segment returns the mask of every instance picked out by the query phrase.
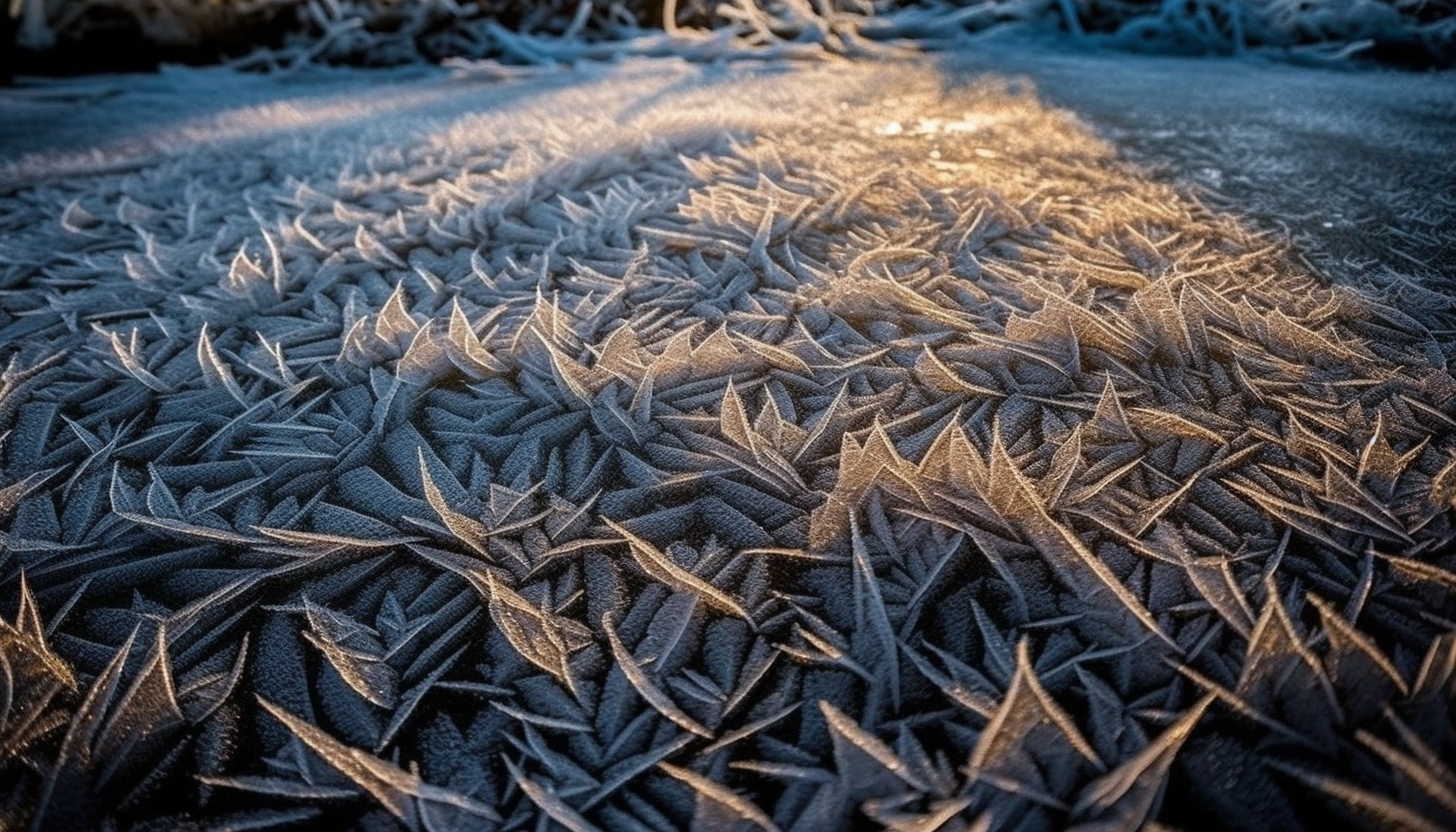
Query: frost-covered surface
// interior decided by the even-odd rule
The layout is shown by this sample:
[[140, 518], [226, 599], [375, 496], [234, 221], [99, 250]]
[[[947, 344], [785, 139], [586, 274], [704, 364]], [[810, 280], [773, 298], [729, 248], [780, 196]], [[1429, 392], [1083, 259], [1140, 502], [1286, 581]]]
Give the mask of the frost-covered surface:
[[953, 43], [972, 33], [1009, 29], [1066, 34], [1123, 49], [1183, 54], [1236, 54], [1248, 49], [1276, 50], [1294, 57], [1343, 59], [1354, 55], [1409, 66], [1450, 66], [1456, 58], [1456, 0], [863, 0], [567, 0], [120, 0], [91, 4], [60, 0], [13, 0], [23, 60], [57, 69], [105, 67], [108, 57], [136, 67], [147, 58], [209, 63], [231, 54], [253, 68], [313, 61], [380, 66], [455, 58], [502, 58], [527, 65], [552, 60], [551, 52], [580, 50], [584, 39], [612, 49], [658, 49], [686, 31], [711, 32], [738, 45], [812, 47], [855, 53], [870, 43], [909, 38], [922, 47]]
[[[139, 83], [105, 80], [6, 93], [0, 286], [3, 559], [0, 563], [0, 798], [7, 821], [44, 828], [536, 828], [902, 828], [1218, 827], [1451, 826], [1455, 756], [1456, 380], [1450, 375], [1452, 170], [1449, 78], [1330, 73], [1249, 63], [1168, 63], [1162, 89], [1133, 61], [991, 52], [963, 59], [706, 66], [662, 59], [511, 77], [496, 63], [383, 77], [309, 72], [287, 79], [176, 72]], [[1174, 98], [1192, 80], [1214, 85], [1205, 99]]]

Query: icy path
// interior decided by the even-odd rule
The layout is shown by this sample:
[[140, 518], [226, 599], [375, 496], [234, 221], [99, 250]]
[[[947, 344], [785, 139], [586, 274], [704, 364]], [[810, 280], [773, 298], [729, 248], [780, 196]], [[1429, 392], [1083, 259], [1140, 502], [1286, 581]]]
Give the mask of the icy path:
[[1051, 829], [1074, 823], [1290, 829], [1350, 821], [1450, 826], [1456, 782], [1431, 762], [1456, 755], [1450, 704], [1456, 685], [1456, 400], [1452, 234], [1456, 200], [1456, 87], [1451, 78], [1020, 50], [989, 42], [980, 53], [876, 62], [704, 66], [659, 59], [499, 78], [499, 69], [303, 73], [284, 79], [191, 71], [0, 92], [0, 436], [0, 671], [0, 813], [61, 830], [117, 824], [439, 829], [526, 828], [547, 817], [573, 830], [748, 826], [823, 831], [864, 819], [901, 828]]

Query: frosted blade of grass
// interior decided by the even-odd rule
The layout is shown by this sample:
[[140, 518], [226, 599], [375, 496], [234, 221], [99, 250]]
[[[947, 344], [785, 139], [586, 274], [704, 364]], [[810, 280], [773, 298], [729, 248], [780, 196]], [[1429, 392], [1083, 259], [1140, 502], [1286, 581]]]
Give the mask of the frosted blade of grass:
[[1104, 768], [1096, 753], [1081, 735], [1074, 722], [1047, 693], [1040, 683], [1032, 666], [1026, 641], [1022, 640], [1016, 648], [1016, 669], [1009, 689], [976, 746], [967, 765], [967, 770], [974, 778], [993, 769], [1004, 759], [1014, 759], [1014, 755], [1004, 753], [1009, 747], [1018, 743], [1034, 728], [1040, 725], [1051, 726], [1069, 750], [1096, 769]]
[[1352, 815], [1376, 819], [1382, 827], [1402, 830], [1406, 832], [1439, 832], [1442, 828], [1439, 824], [1422, 816], [1414, 809], [1396, 800], [1327, 775], [1315, 773], [1299, 766], [1274, 759], [1266, 764], [1322, 793], [1344, 807]]
[[488, 603], [491, 617], [520, 655], [555, 678], [568, 688], [574, 696], [580, 696], [577, 684], [568, 662], [569, 656], [565, 635], [553, 617], [503, 584], [489, 571], [484, 576], [489, 599]]
[[938, 670], [924, 657], [908, 646], [902, 645], [902, 649], [923, 676], [933, 684], [951, 701], [970, 712], [989, 720], [994, 716], [996, 709], [996, 701], [986, 693], [978, 691]]
[[108, 337], [113, 354], [123, 370], [151, 390], [163, 393], [170, 392], [174, 389], [173, 385], [164, 382], [146, 368], [142, 359], [138, 353], [138, 346], [136, 342], [136, 330], [134, 329], [129, 343], [123, 342], [119, 334], [113, 331], [102, 330], [98, 324], [96, 329]]
[[398, 673], [384, 661], [382, 645], [378, 643], [376, 635], [348, 617], [312, 604], [305, 599], [304, 607], [311, 629], [303, 633], [304, 637], [320, 651], [349, 687], [371, 704], [388, 709], [395, 708], [398, 696]]
[[768, 816], [754, 804], [726, 787], [688, 769], [662, 762], [657, 765], [666, 774], [687, 784], [699, 797], [720, 805], [729, 810], [742, 821], [767, 832], [778, 832], [778, 828]]
[[901, 687], [896, 636], [887, 612], [879, 584], [879, 580], [869, 562], [869, 558], [855, 515], [850, 515], [851, 540], [856, 580], [854, 586], [856, 591], [855, 604], [861, 631], [867, 627], [874, 635], [880, 648], [875, 664], [884, 667], [888, 680], [893, 708], [899, 709]]
[[363, 750], [345, 745], [323, 731], [274, 704], [260, 697], [259, 704], [328, 765], [371, 796], [394, 817], [412, 826], [417, 825], [422, 803], [434, 803], [453, 808], [482, 820], [500, 822], [500, 817], [490, 806], [424, 782], [415, 774], [401, 769]]
[[1359, 731], [1356, 738], [1389, 765], [1405, 779], [1448, 814], [1456, 815], [1456, 777], [1447, 765], [1430, 766], [1419, 756], [1409, 755], [1382, 741], [1367, 731]]
[[867, 768], [879, 767], [904, 783], [922, 792], [927, 792], [931, 789], [899, 758], [891, 748], [829, 702], [821, 699], [819, 708], [828, 724], [833, 741], [836, 767], [840, 776], [854, 782], [867, 780], [872, 774]]
[[616, 633], [609, 613], [603, 618], [602, 625], [618, 669], [622, 671], [633, 688], [649, 705], [667, 719], [688, 732], [710, 740], [714, 739], [714, 733], [696, 721], [679, 707], [647, 674], [625, 647]]
[[710, 757], [713, 753], [750, 737], [781, 721], [798, 710], [803, 703], [792, 703], [769, 715], [727, 732], [709, 745], [704, 747], [700, 753], [702, 757]]
[[207, 785], [271, 797], [302, 801], [350, 800], [359, 797], [356, 789], [302, 782], [275, 777], [245, 775], [229, 777], [198, 775], [196, 780]]
[[1076, 534], [1048, 514], [1040, 495], [1012, 460], [1001, 443], [998, 434], [993, 439], [989, 464], [990, 487], [983, 497], [1009, 520], [1016, 524], [1053, 570], [1086, 597], [1103, 590], [1116, 598], [1120, 605], [1149, 631], [1176, 650], [1176, 646], [1162, 630], [1150, 613], [1103, 561], [1087, 549]]
[[708, 582], [679, 566], [649, 542], [637, 536], [618, 523], [606, 519], [607, 525], [627, 543], [634, 560], [649, 576], [671, 587], [698, 595], [709, 605], [725, 613], [736, 616], [753, 625], [753, 619], [738, 601]]
[[1210, 694], [1203, 697], [1143, 750], [1083, 789], [1072, 809], [1072, 815], [1083, 820], [1114, 824], [1129, 828], [1141, 825], [1156, 814], [1170, 769], [1179, 750], [1197, 725], [1214, 697]]
[[515, 782], [529, 800], [543, 811], [549, 818], [572, 832], [598, 832], [598, 829], [558, 796], [530, 779], [520, 768], [509, 760], [505, 758], [505, 764]]
[[55, 653], [49, 643], [47, 630], [42, 624], [39, 609], [23, 570], [19, 577], [18, 604], [13, 624], [0, 617], [0, 651], [11, 661], [21, 658], [33, 666], [37, 665], [64, 688], [71, 690], [78, 689], [77, 681], [71, 669], [62, 658]]
[[423, 448], [417, 449], [419, 471], [426, 500], [454, 536], [487, 562], [494, 562], [494, 557], [490, 554], [488, 543], [490, 532], [483, 523], [453, 510], [448, 506], [442, 493], [435, 483], [428, 469]]
[[205, 323], [198, 336], [197, 353], [198, 362], [204, 377], [209, 384], [221, 386], [240, 404], [246, 406], [250, 404], [248, 398], [236, 381], [231, 371], [214, 349]]
[[38, 827], [47, 814], [58, 783], [67, 775], [90, 767], [94, 761], [94, 745], [97, 735], [107, 727], [104, 719], [120, 684], [124, 666], [136, 637], [135, 629], [104, 669], [93, 682], [69, 723], [53, 764], [38, 793], [32, 824]]
[[[1408, 686], [1403, 676], [1387, 656], [1367, 635], [1363, 634], [1326, 602], [1311, 593], [1306, 598], [1319, 614], [1322, 629], [1330, 643], [1330, 651], [1325, 661], [1332, 681], [1344, 687], [1358, 685], [1374, 686], [1382, 683], [1391, 688], [1401, 697], [1409, 696]], [[1349, 661], [1358, 657], [1358, 662]]]

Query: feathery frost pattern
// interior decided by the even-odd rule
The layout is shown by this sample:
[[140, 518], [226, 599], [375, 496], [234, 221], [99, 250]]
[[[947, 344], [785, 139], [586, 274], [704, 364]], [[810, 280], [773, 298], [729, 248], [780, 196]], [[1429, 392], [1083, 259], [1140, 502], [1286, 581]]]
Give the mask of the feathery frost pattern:
[[1456, 620], [1456, 382], [1449, 372], [1452, 301], [1399, 308], [1372, 288], [1313, 272], [1279, 236], [1252, 229], [1134, 168], [1071, 116], [996, 82], [950, 88], [918, 63], [805, 67], [787, 81], [760, 67], [698, 67], [659, 60], [612, 71], [653, 73], [662, 100], [619, 111], [595, 102], [586, 72], [525, 87], [542, 100], [430, 126], [420, 141], [356, 147], [347, 161], [302, 141], [263, 143], [254, 156], [199, 153], [13, 188], [4, 194], [0, 350], [0, 828], [709, 829], [1123, 829], [1223, 819], [1291, 829], [1336, 822], [1424, 830], [1456, 825]]

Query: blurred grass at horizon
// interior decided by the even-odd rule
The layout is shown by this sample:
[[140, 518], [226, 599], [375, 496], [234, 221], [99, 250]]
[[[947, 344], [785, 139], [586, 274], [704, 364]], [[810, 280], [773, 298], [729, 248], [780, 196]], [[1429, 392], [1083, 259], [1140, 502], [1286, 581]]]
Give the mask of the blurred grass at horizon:
[[1456, 0], [665, 0], [227, 0], [6, 0], [0, 80], [17, 74], [72, 75], [96, 72], [153, 70], [163, 63], [212, 64], [239, 59], [266, 68], [269, 54], [291, 55], [326, 64], [373, 66], [439, 61], [448, 58], [497, 58], [513, 64], [532, 62], [509, 42], [513, 34], [609, 41], [684, 30], [734, 30], [752, 47], [767, 40], [802, 41], [830, 33], [845, 39], [907, 37], [941, 44], [970, 32], [1017, 26], [1034, 31], [1056, 32], [1118, 48], [1174, 54], [1234, 54], [1250, 48], [1270, 48], [1319, 59], [1351, 57], [1415, 69], [1456, 67]]

